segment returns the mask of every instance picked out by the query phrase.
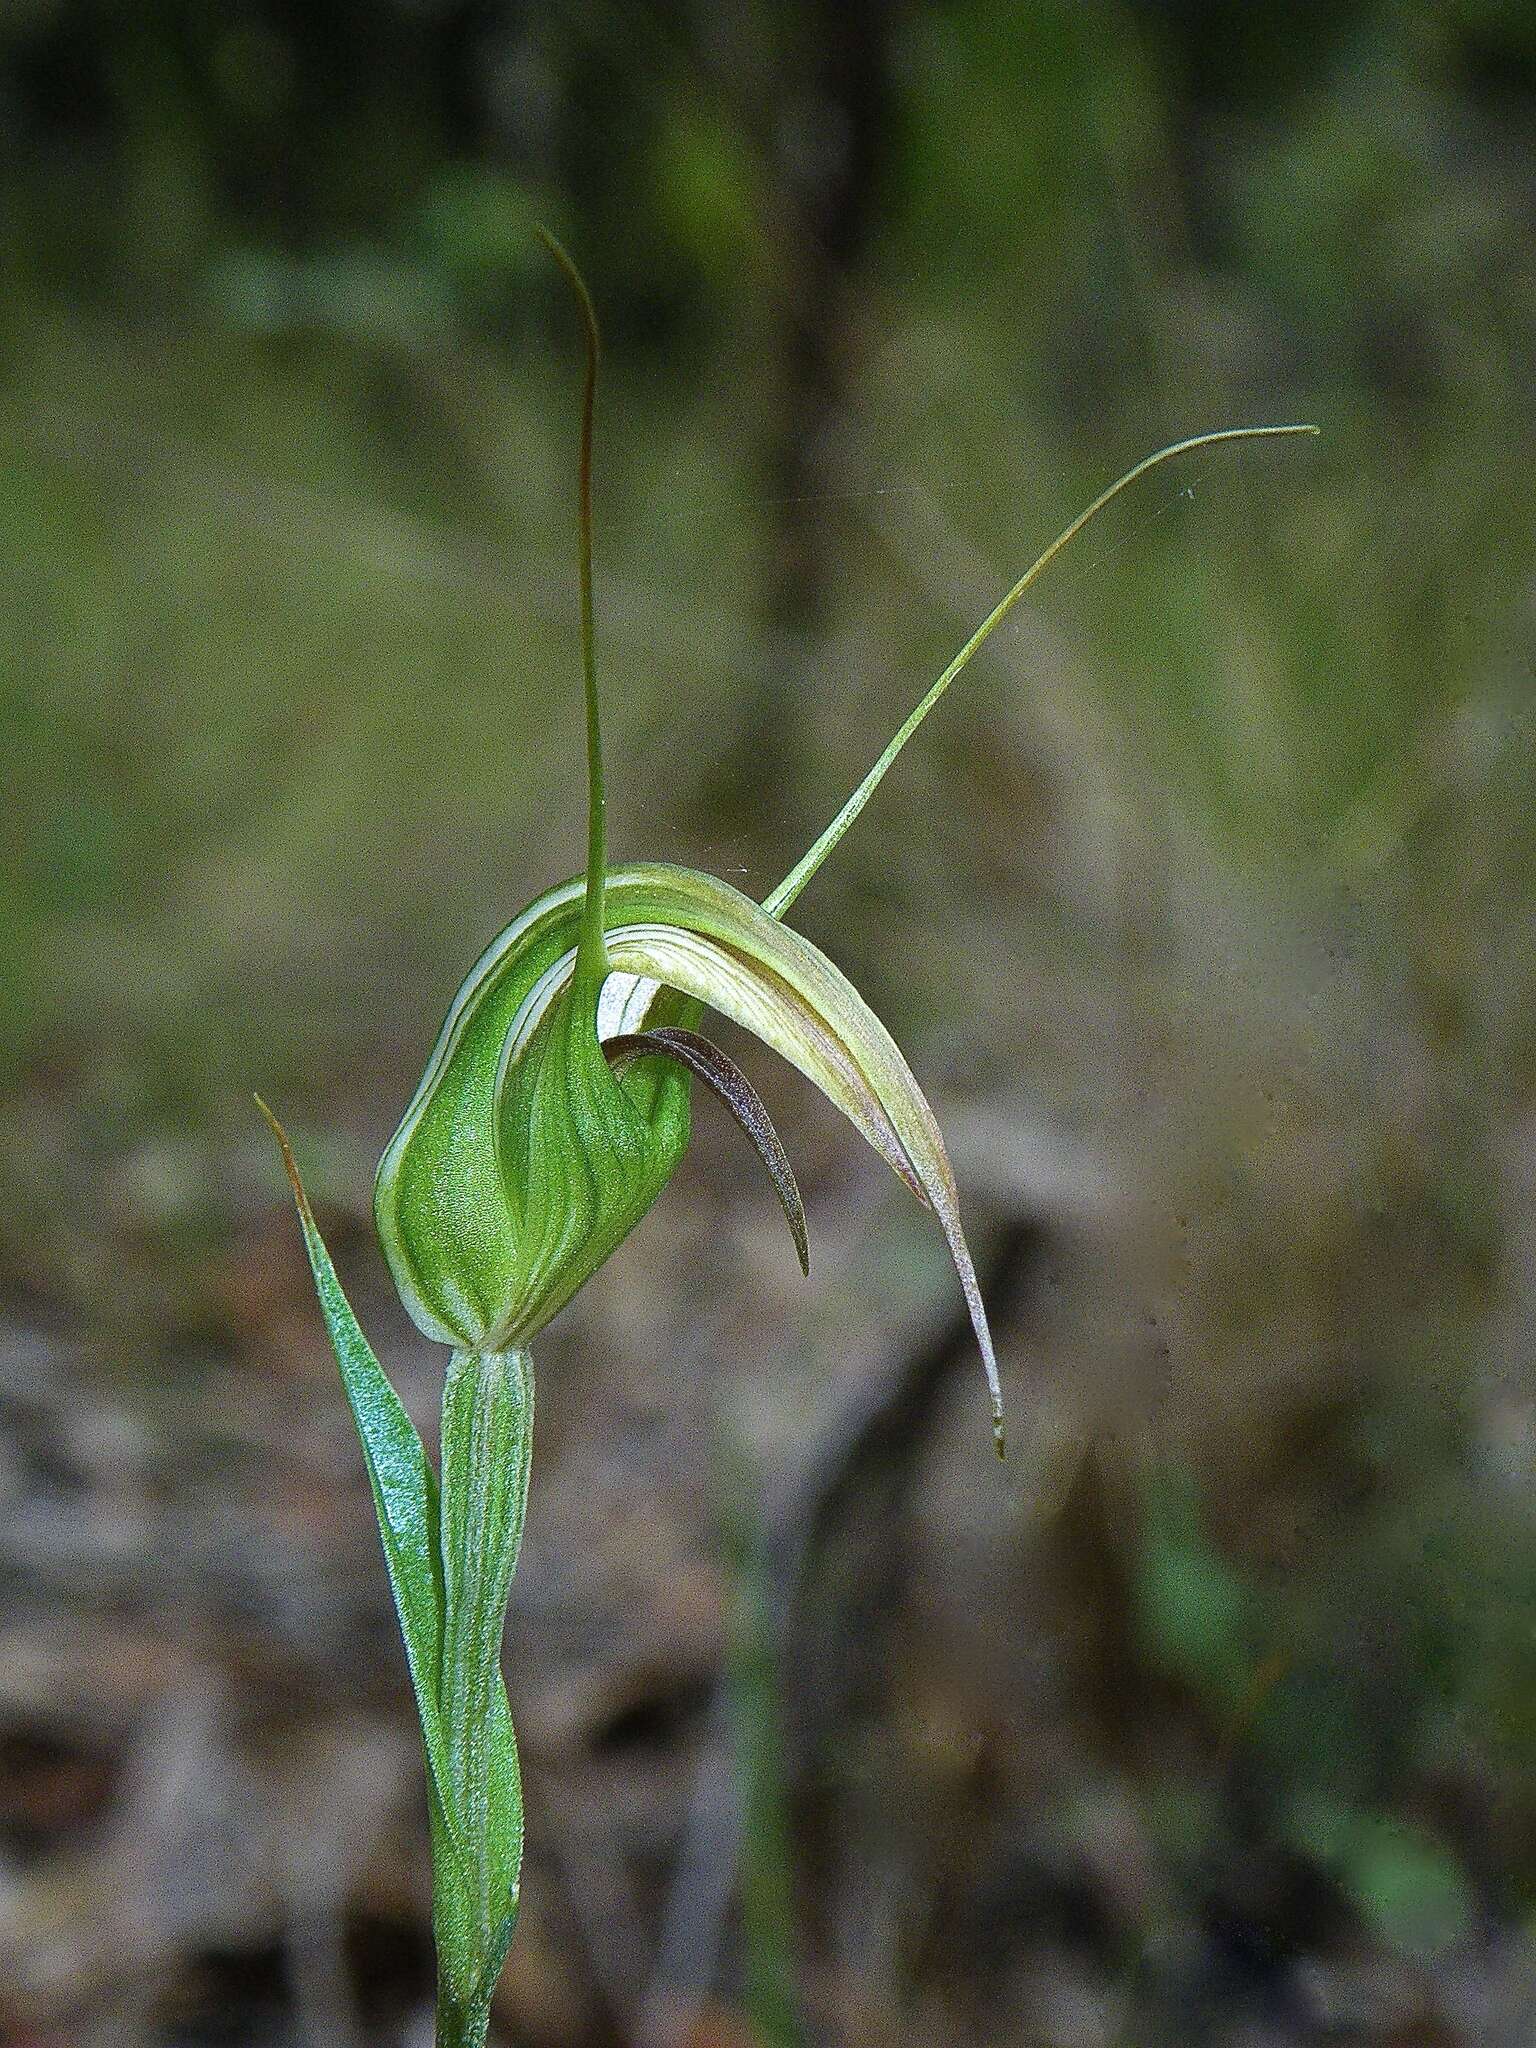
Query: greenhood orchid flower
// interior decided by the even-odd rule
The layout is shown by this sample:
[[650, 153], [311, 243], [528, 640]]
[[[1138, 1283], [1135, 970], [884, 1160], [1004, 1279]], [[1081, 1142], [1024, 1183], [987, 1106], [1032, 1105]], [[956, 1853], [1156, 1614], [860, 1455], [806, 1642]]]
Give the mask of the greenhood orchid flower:
[[[894, 1041], [840, 971], [815, 946], [731, 886], [690, 870], [645, 863], [551, 891], [491, 946], [459, 993], [417, 1094], [381, 1162], [374, 1202], [380, 1237], [403, 1301], [424, 1332], [449, 1344], [493, 1351], [528, 1342], [629, 1232], [671, 1176], [687, 1143], [689, 1074], [726, 1089], [745, 1085], [732, 1066], [688, 1025], [704, 1005], [748, 1028], [814, 1081], [938, 1217], [949, 1241], [994, 1385], [992, 1344], [960, 1221], [954, 1183], [935, 1118]], [[781, 1185], [792, 1220], [800, 1209], [789, 1178]]]
[[1109, 487], [1014, 584], [930, 689], [815, 844], [762, 904], [708, 874], [653, 862], [608, 866], [593, 611], [591, 535], [592, 426], [600, 344], [589, 295], [564, 250], [545, 238], [576, 292], [588, 342], [579, 453], [579, 588], [587, 737], [588, 843], [585, 873], [538, 898], [488, 946], [455, 996], [420, 1083], [379, 1166], [373, 1203], [380, 1242], [403, 1303], [423, 1333], [453, 1349], [444, 1399], [440, 1481], [346, 1303], [278, 1126], [321, 1302], [361, 1434], [423, 1731], [434, 1851], [434, 1924], [439, 1956], [439, 2048], [479, 2048], [516, 1912], [523, 1804], [498, 1650], [524, 1514], [532, 1418], [531, 1341], [630, 1233], [672, 1176], [689, 1142], [691, 1083], [702, 1081], [735, 1117], [765, 1161], [805, 1268], [805, 1220], [791, 1169], [753, 1085], [698, 1029], [707, 1009], [734, 1020], [809, 1077], [934, 1215], [947, 1241], [987, 1376], [997, 1451], [1005, 1446], [995, 1353], [942, 1137], [933, 1112], [892, 1036], [830, 959], [783, 920], [930, 710], [1057, 553], [1116, 495], [1148, 469], [1189, 449], [1244, 437], [1314, 432], [1294, 426], [1223, 430], [1160, 449]]

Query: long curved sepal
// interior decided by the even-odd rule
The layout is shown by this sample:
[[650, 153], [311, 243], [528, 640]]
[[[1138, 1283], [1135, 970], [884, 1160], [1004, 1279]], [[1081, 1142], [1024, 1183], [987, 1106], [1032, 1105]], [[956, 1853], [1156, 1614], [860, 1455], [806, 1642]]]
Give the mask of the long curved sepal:
[[862, 811], [895, 761], [946, 691], [1060, 553], [1122, 493], [1150, 471], [1181, 456], [1218, 445], [1252, 440], [1318, 435], [1319, 427], [1308, 422], [1220, 429], [1191, 436], [1158, 449], [1121, 474], [1063, 529], [1001, 598], [914, 707], [827, 827], [763, 902], [774, 916], [784, 916]]

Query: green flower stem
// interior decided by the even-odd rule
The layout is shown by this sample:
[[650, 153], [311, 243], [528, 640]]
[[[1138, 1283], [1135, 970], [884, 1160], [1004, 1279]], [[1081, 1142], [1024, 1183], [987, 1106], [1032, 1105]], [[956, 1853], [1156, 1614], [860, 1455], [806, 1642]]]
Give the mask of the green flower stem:
[[437, 2048], [483, 2048], [490, 2003], [516, 1920], [522, 1824], [516, 1755], [500, 1662], [501, 1641], [525, 1516], [532, 1441], [533, 1373], [526, 1350], [453, 1353], [443, 1396], [440, 1529], [443, 1596], [443, 1628], [439, 1704], [449, 1791], [464, 1852], [434, 1838], [434, 1931], [439, 1952]]

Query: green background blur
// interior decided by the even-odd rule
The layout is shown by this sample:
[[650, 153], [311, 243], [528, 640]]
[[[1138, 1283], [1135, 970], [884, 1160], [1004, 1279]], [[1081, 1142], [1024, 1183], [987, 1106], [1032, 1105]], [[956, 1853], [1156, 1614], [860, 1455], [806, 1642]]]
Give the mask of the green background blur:
[[1002, 588], [1109, 477], [1164, 440], [1240, 422], [1316, 420], [1321, 439], [1207, 452], [1155, 476], [1081, 540], [959, 684], [795, 913], [890, 1023], [945, 1123], [998, 1325], [1019, 1454], [1000, 1477], [937, 1233], [804, 1087], [736, 1037], [802, 1172], [814, 1258], [803, 1290], [751, 1166], [711, 1115], [660, 1208], [548, 1339], [529, 1547], [508, 1646], [531, 1799], [528, 1904], [497, 2022], [514, 2044], [1526, 2042], [1536, 2037], [1536, 922], [1535, 492], [1536, 10], [1515, 0], [1269, 5], [882, 0], [197, 5], [15, 0], [0, 19], [0, 674], [6, 710], [0, 1074], [0, 2037], [31, 2045], [410, 2042], [428, 1982], [423, 1844], [408, 1714], [357, 1463], [252, 1088], [287, 1118], [366, 1325], [425, 1423], [439, 1366], [390, 1301], [366, 1220], [370, 1175], [460, 975], [501, 923], [580, 862], [584, 822], [573, 547], [577, 342], [570, 305], [530, 231], [547, 222], [583, 263], [607, 333], [598, 445], [598, 599], [614, 854], [687, 861], [765, 894]]

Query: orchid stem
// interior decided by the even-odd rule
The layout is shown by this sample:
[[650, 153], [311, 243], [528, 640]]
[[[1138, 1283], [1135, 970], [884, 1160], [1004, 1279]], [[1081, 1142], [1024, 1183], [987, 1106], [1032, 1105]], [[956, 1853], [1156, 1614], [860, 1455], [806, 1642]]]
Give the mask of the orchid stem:
[[499, 1774], [516, 1779], [516, 1753], [501, 1670], [501, 1642], [524, 1522], [532, 1445], [533, 1375], [527, 1351], [488, 1353], [460, 1350], [451, 1359], [443, 1394], [440, 1529], [443, 1617], [440, 1711], [446, 1738], [449, 1782], [467, 1852], [467, 1869], [435, 1859], [434, 1927], [439, 1955], [437, 2048], [484, 2048], [492, 1997], [515, 1925], [521, 1848], [521, 1797], [510, 1829], [497, 1825], [493, 1788]]

